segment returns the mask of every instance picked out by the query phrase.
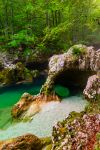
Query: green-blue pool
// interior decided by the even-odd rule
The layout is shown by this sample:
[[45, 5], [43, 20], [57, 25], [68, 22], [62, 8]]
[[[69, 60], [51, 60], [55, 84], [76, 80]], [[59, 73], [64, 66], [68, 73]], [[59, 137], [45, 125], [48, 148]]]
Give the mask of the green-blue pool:
[[[19, 136], [27, 133], [31, 133], [36, 135], [39, 137], [44, 137], [51, 136], [52, 130], [53, 125], [58, 121], [63, 120], [66, 116], [67, 118], [68, 114], [72, 111], [76, 111], [79, 112], [83, 110], [87, 104], [87, 103], [82, 97], [79, 93], [72, 95], [71, 90], [70, 92], [70, 96], [63, 98], [61, 102], [50, 102], [43, 108], [44, 109], [34, 116], [33, 115], [33, 120], [32, 120], [28, 122], [12, 122], [11, 111], [13, 105], [19, 100], [21, 95], [25, 92], [27, 92], [33, 95], [35, 95], [39, 93], [41, 87], [45, 80], [38, 80], [38, 81], [31, 83], [25, 83], [18, 85], [8, 87], [0, 88], [0, 140], [3, 140]], [[65, 88], [62, 92], [66, 92]]]
[[31, 83], [24, 83], [16, 85], [5, 87], [0, 88], [0, 108], [5, 108], [11, 106], [12, 106], [20, 99], [21, 95], [25, 92], [27, 92], [33, 95], [35, 95], [39, 93], [41, 87], [44, 82], [44, 79], [43, 79], [39, 78], [41, 79], [35, 81]]
[[44, 82], [43, 78], [41, 81], [41, 79], [32, 83], [24, 83], [17, 85], [10, 86], [8, 87], [4, 87], [0, 88], [0, 129], [4, 129], [8, 127], [12, 123], [11, 112], [12, 106], [18, 102], [21, 96], [24, 92], [27, 92], [33, 95], [35, 95], [39, 93], [41, 86]]

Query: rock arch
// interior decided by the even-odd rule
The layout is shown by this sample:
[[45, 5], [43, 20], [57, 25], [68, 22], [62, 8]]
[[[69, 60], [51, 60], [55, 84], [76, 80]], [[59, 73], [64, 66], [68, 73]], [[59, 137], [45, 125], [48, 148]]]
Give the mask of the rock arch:
[[[90, 100], [91, 99], [96, 100], [100, 98], [100, 72], [100, 50], [96, 51], [92, 46], [90, 47], [88, 47], [84, 45], [76, 45], [72, 47], [66, 52], [66, 53], [58, 55], [55, 55], [50, 58], [49, 65], [49, 69], [48, 76], [46, 81], [42, 87], [39, 94], [35, 96], [33, 96], [27, 93], [23, 94], [19, 102], [14, 106], [12, 110], [12, 114], [13, 118], [32, 116], [38, 112], [39, 112], [43, 103], [46, 103], [50, 101], [56, 101], [60, 100], [58, 96], [54, 93], [53, 89], [55, 82], [57, 79], [59, 77], [67, 71], [68, 72], [78, 72], [78, 75], [81, 71], [81, 75], [83, 72], [83, 78], [85, 77], [84, 73], [88, 74], [85, 81], [85, 84], [86, 88], [85, 88], [83, 93], [86, 98]], [[76, 78], [76, 75], [75, 75], [73, 79]], [[86, 82], [87, 81], [88, 79], [88, 82]]]
[[[83, 83], [82, 84], [81, 86], [85, 87], [84, 82], [86, 85], [89, 76], [91, 76], [98, 73], [96, 72], [99, 72], [100, 68], [100, 50], [96, 51], [92, 46], [90, 47], [85, 46], [80, 44], [81, 45], [76, 45], [70, 48], [66, 53], [58, 55], [53, 55], [55, 56], [51, 57], [49, 64], [49, 70], [48, 77], [45, 83], [42, 87], [41, 91], [41, 95], [43, 92], [45, 95], [49, 94], [53, 92], [52, 90], [56, 80], [66, 73], [67, 73], [66, 81], [68, 76], [69, 78], [67, 79], [72, 79], [75, 83], [75, 80], [73, 79], [77, 78], [76, 81], [77, 83], [78, 81], [78, 76], [80, 77], [79, 80], [80, 83], [77, 84]], [[70, 74], [72, 73], [73, 75]]]

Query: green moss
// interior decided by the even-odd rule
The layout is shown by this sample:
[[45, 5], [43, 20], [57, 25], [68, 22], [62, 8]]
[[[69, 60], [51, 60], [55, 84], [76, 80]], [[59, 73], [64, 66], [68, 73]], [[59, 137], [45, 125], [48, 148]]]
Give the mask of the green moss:
[[100, 100], [98, 101], [90, 102], [86, 107], [84, 111], [89, 114], [95, 114], [93, 113], [97, 114], [95, 113], [100, 113]]
[[76, 45], [72, 46], [72, 51], [74, 55], [78, 55], [77, 56], [81, 54], [85, 54], [86, 52], [86, 47], [85, 46], [80, 44], [81, 45]]
[[94, 150], [100, 150], [100, 133], [98, 133], [96, 137], [96, 142]]
[[0, 84], [2, 84], [4, 80], [4, 76], [2, 72], [0, 72]]
[[46, 138], [41, 138], [41, 140], [43, 144], [44, 145], [48, 145], [52, 143], [51, 137], [44, 137]]
[[41, 141], [43, 146], [42, 150], [51, 150], [52, 148], [52, 142], [51, 137], [47, 137], [45, 138], [41, 138]]
[[14, 69], [7, 68], [2, 71], [3, 78], [3, 82], [8, 85], [11, 84], [13, 84], [14, 83], [16, 79], [15, 78], [15, 73]]
[[46, 146], [45, 150], [52, 150], [52, 144], [48, 144], [50, 145]]
[[4, 68], [3, 67], [3, 65], [1, 61], [0, 62], [0, 69]]

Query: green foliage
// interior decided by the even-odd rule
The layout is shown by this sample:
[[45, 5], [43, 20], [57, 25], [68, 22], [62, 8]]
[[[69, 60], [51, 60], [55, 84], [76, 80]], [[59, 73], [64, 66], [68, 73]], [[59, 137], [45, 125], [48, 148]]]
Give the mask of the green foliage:
[[9, 47], [19, 47], [21, 45], [28, 45], [35, 44], [36, 40], [36, 36], [34, 34], [32, 35], [28, 35], [27, 30], [23, 30], [19, 32], [18, 33], [13, 35], [11, 38], [12, 39], [8, 44]]
[[56, 85], [54, 89], [57, 95], [61, 96], [62, 97], [68, 97], [70, 93], [68, 88], [63, 87], [59, 85]]
[[57, 50], [57, 52], [64, 50], [65, 50], [69, 47], [74, 44], [81, 43], [81, 42], [85, 44], [90, 42], [94, 40], [95, 42], [96, 40], [100, 41], [100, 36], [96, 36], [99, 35], [100, 31], [99, 32], [100, 18], [99, 14], [100, 6], [100, 1], [98, 0], [83, 0], [85, 1], [80, 0], [76, 1], [70, 0], [71, 1], [63, 0], [65, 1], [55, 0], [46, 1], [44, 0], [37, 0], [33, 2], [32, 0], [9, 0], [11, 1], [5, 0], [0, 0], [0, 23], [1, 21], [0, 28], [0, 45], [7, 45], [6, 48], [18, 50], [19, 46], [20, 47], [24, 50], [29, 49], [40, 51], [44, 53], [44, 52], [51, 51]]

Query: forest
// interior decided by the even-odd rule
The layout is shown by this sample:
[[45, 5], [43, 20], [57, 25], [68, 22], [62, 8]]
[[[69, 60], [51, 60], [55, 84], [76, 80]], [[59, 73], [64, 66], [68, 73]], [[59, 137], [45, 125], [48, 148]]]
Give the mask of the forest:
[[0, 49], [3, 50], [9, 50], [9, 49], [15, 52], [16, 50], [16, 53], [21, 50], [22, 51], [26, 54], [36, 50], [45, 52], [54, 51], [64, 51], [71, 46], [79, 43], [91, 45], [91, 41], [94, 44], [98, 44], [100, 39], [100, 0], [49, 0], [51, 1], [45, 0], [0, 0]]

